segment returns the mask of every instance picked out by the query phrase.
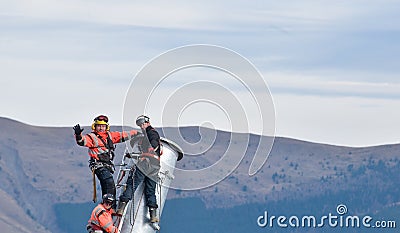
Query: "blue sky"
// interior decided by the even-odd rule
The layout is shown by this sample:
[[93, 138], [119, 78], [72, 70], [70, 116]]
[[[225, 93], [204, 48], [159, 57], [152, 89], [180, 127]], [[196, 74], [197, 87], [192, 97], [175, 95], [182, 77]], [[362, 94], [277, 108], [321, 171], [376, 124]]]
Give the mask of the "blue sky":
[[[188, 2], [184, 1], [152, 1], [148, 4], [129, 1], [60, 1], [37, 0], [4, 1], [0, 2], [0, 34], [1, 116], [8, 117], [33, 125], [48, 126], [71, 126], [77, 123], [88, 125], [95, 115], [102, 113], [109, 115], [113, 124], [122, 124], [124, 98], [135, 75], [149, 61], [167, 50], [191, 44], [213, 44], [233, 50], [250, 60], [262, 74], [270, 89], [275, 105], [276, 135], [337, 145], [364, 146], [399, 142], [400, 123], [400, 54], [400, 3], [394, 0], [372, 1], [217, 1]], [[182, 120], [181, 125], [202, 124], [210, 115], [205, 109], [204, 114], [188, 114]], [[223, 116], [214, 118], [213, 127], [224, 129], [229, 128]], [[162, 91], [168, 92], [176, 83], [171, 79]], [[158, 126], [159, 118], [154, 116], [153, 123]]]

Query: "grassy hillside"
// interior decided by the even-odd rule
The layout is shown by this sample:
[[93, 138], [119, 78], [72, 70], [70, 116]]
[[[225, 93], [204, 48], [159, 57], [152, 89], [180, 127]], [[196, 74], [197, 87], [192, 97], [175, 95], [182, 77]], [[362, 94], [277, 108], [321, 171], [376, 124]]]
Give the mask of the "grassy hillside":
[[[260, 171], [254, 176], [247, 175], [260, 135], [250, 135], [246, 153], [238, 167], [222, 181], [210, 187], [193, 191], [170, 190], [163, 219], [165, 227], [173, 232], [180, 232], [172, 223], [190, 218], [188, 227], [196, 225], [201, 229], [211, 226], [224, 232], [220, 226], [237, 225], [229, 231], [233, 232], [243, 226], [256, 228], [250, 232], [266, 231], [255, 226], [256, 219], [265, 209], [279, 213], [289, 213], [306, 214], [312, 210], [319, 215], [335, 209], [338, 204], [345, 203], [354, 214], [385, 214], [385, 216], [398, 218], [397, 212], [389, 208], [400, 201], [400, 144], [361, 148], [343, 147], [313, 143], [285, 138], [276, 138], [269, 158]], [[4, 118], [0, 118], [0, 197], [2, 209], [0, 213], [0, 227], [8, 232], [25, 232], [29, 229], [35, 229], [35, 232], [77, 232], [67, 219], [83, 218], [84, 226], [90, 213], [86, 205], [91, 199], [91, 174], [87, 166], [88, 155], [86, 149], [75, 145], [72, 128], [35, 127]], [[187, 155], [176, 166], [183, 169], [199, 169], [209, 166], [219, 160], [229, 144], [238, 142], [231, 141], [232, 133], [217, 131], [215, 141], [210, 145], [209, 139], [200, 139], [199, 127], [185, 127], [179, 129], [183, 139], [196, 143], [197, 147], [209, 148], [199, 154]], [[124, 151], [125, 145], [118, 145], [117, 162]], [[199, 217], [210, 224], [206, 226], [196, 221]], [[23, 226], [12, 219], [20, 219], [24, 221]], [[191, 148], [185, 146], [183, 150], [187, 151]], [[112, 127], [113, 131], [122, 127]], [[183, 227], [186, 222], [176, 226]], [[76, 221], [72, 224], [78, 225]]]

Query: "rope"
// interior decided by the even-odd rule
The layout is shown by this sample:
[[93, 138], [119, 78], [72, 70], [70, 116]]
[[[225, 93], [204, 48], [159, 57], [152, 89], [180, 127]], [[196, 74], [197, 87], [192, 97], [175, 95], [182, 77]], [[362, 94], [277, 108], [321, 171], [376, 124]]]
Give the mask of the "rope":
[[[161, 216], [161, 203], [162, 195], [161, 197], [162, 185], [162, 180], [159, 176], [158, 182], [159, 180], [158, 184], [159, 188], [159, 209], [158, 214], [159, 224], [161, 220], [161, 218], [160, 220]], [[157, 231], [160, 232], [160, 230]]]
[[96, 185], [95, 174], [95, 170], [93, 168], [92, 172], [93, 188], [93, 201], [95, 204], [97, 200]]
[[[143, 191], [138, 204], [137, 208], [136, 209], [136, 213], [135, 211], [133, 222], [131, 217], [130, 222], [130, 223], [133, 228], [135, 221], [136, 220], [140, 205], [144, 195], [144, 191]], [[132, 209], [134, 209], [134, 197], [132, 200]]]

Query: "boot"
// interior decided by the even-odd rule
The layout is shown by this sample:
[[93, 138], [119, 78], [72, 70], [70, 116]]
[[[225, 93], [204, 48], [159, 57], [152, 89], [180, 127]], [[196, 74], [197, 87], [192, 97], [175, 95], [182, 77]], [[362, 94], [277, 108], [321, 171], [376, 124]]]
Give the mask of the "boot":
[[149, 207], [150, 218], [150, 222], [153, 223], [159, 222], [159, 220], [157, 216], [157, 209], [152, 207]]
[[120, 201], [118, 204], [118, 208], [116, 212], [116, 213], [118, 216], [122, 216], [122, 215], [127, 204], [127, 202]]

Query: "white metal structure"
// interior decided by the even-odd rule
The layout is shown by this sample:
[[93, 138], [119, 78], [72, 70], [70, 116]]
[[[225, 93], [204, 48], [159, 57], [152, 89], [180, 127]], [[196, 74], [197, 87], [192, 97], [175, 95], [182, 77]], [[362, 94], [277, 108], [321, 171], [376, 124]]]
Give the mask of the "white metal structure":
[[[140, 184], [134, 194], [133, 201], [129, 202], [119, 222], [119, 233], [155, 233], [158, 226], [159, 225], [150, 223], [148, 210], [143, 192], [143, 184]], [[174, 178], [173, 174], [174, 172], [176, 162], [183, 158], [183, 153], [181, 148], [173, 142], [165, 138], [161, 138], [162, 148], [163, 152], [160, 159], [160, 164], [161, 166], [159, 174], [159, 180], [156, 189], [156, 196], [159, 208], [157, 213], [160, 219], [170, 184]], [[117, 197], [119, 197], [123, 191], [129, 171], [134, 166], [137, 160], [128, 158], [124, 154], [117, 178]], [[139, 140], [132, 140], [131, 143], [133, 154], [138, 153], [138, 144]]]

